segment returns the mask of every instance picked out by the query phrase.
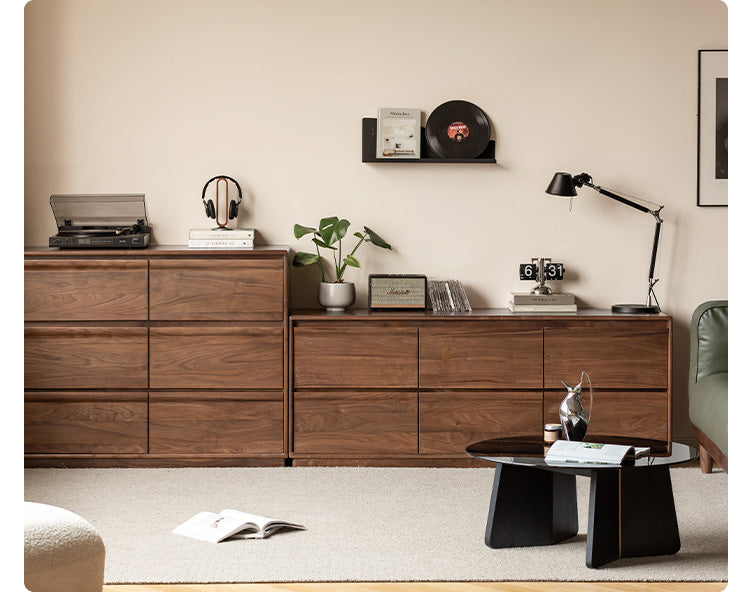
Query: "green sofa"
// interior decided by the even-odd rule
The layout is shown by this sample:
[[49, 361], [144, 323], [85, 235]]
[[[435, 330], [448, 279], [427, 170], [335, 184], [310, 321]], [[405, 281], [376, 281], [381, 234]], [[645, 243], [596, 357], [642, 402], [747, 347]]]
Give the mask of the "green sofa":
[[702, 473], [711, 472], [714, 461], [728, 473], [728, 300], [702, 302], [695, 310], [691, 321], [690, 336], [689, 407], [689, 415], [695, 436], [700, 444], [700, 459]]

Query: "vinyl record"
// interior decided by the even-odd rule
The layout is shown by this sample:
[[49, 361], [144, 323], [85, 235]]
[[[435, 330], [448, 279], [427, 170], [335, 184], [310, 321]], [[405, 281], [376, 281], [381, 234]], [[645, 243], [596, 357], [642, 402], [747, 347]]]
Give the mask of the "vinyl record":
[[487, 117], [479, 107], [469, 102], [461, 100], [453, 100], [444, 103], [437, 107], [428, 117], [425, 128], [425, 137], [430, 148], [439, 156], [445, 158], [468, 159], [475, 158], [481, 154], [489, 144], [490, 134], [490, 126]]

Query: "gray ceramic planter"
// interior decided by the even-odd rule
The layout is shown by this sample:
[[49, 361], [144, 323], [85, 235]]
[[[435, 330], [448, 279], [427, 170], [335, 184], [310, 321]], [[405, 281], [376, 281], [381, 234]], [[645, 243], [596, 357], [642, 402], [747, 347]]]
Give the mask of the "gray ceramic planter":
[[330, 313], [339, 313], [343, 312], [349, 307], [354, 304], [356, 296], [354, 283], [350, 282], [321, 282], [319, 285], [319, 293], [318, 298], [320, 305], [326, 308], [326, 311]]

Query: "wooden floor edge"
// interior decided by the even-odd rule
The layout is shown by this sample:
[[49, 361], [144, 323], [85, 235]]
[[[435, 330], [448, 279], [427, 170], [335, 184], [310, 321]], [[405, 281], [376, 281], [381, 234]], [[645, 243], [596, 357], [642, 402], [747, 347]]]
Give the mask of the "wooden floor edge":
[[509, 581], [487, 582], [421, 582], [318, 582], [296, 583], [224, 583], [202, 584], [112, 584], [104, 586], [104, 592], [720, 592], [727, 588], [728, 582], [684, 582], [602, 581], [580, 582], [565, 581], [513, 582]]

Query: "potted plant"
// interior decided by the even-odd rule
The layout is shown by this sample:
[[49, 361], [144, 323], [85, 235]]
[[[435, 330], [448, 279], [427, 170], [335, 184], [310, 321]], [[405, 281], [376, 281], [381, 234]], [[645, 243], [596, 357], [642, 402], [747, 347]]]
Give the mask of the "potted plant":
[[[316, 248], [316, 253], [296, 252], [292, 262], [293, 266], [300, 267], [317, 264], [319, 268], [321, 279], [318, 298], [320, 304], [330, 312], [342, 312], [354, 303], [356, 297], [354, 283], [342, 280], [347, 267], [361, 268], [361, 264], [353, 255], [363, 243], [368, 242], [380, 248], [391, 249], [390, 245], [372, 230], [365, 226], [362, 231], [353, 233], [359, 240], [349, 254], [345, 256], [342, 241], [351, 225], [347, 219], [340, 219], [334, 216], [321, 219], [318, 228], [309, 227], [297, 224], [294, 227], [294, 234], [297, 239], [312, 233], [312, 240]], [[330, 250], [335, 270], [335, 278], [331, 281], [327, 280], [320, 248]]]

